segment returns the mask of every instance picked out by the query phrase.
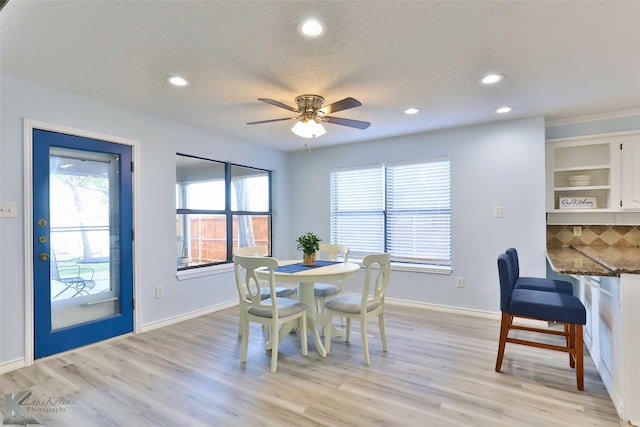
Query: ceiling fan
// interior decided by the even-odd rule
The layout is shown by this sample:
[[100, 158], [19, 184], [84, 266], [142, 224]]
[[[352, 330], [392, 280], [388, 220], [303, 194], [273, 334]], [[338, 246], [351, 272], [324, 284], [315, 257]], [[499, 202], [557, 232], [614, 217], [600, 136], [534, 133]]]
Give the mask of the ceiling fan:
[[290, 120], [300, 120], [292, 129], [293, 132], [300, 136], [307, 138], [316, 137], [326, 133], [320, 122], [326, 122], [361, 129], [365, 129], [370, 126], [370, 122], [335, 117], [327, 115], [335, 112], [357, 107], [363, 105], [354, 98], [349, 97], [323, 107], [324, 99], [322, 96], [310, 94], [301, 95], [296, 98], [297, 108], [287, 105], [275, 100], [267, 98], [260, 98], [257, 100], [273, 105], [277, 106], [296, 113], [296, 116], [291, 117], [251, 122], [246, 123], [251, 125], [272, 122]]

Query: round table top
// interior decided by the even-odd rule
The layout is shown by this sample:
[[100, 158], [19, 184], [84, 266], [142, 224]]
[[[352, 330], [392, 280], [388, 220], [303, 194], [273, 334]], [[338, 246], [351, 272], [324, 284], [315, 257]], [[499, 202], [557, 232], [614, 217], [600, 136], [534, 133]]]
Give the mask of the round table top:
[[[286, 282], [316, 282], [338, 280], [344, 279], [350, 277], [355, 276], [360, 268], [359, 264], [348, 262], [347, 263], [341, 262], [342, 263], [333, 264], [325, 266], [306, 269], [305, 270], [291, 273], [289, 272], [275, 271], [274, 275], [277, 281]], [[279, 262], [279, 266], [289, 265], [303, 262], [300, 260], [284, 260]], [[265, 271], [256, 270], [256, 274], [263, 277], [268, 275]]]

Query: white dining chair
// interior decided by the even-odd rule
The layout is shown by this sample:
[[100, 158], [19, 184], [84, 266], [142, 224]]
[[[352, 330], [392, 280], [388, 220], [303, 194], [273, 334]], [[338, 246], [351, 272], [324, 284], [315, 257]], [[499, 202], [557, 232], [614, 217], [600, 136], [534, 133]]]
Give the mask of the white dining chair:
[[[314, 283], [314, 297], [317, 311], [323, 311], [323, 309], [325, 302], [342, 294], [343, 292], [343, 282], [342, 280], [335, 284], [323, 283]], [[325, 260], [335, 261], [339, 260], [343, 262], [348, 262], [349, 247], [347, 245], [333, 244], [319, 244], [318, 259]]]
[[[234, 248], [233, 253], [234, 255], [251, 256], [258, 256], [263, 257], [268, 255], [268, 248], [261, 246], [250, 246], [248, 247], [242, 247]], [[276, 296], [296, 299], [296, 288], [280, 286], [276, 288]], [[263, 286], [261, 289], [263, 299], [269, 298], [270, 296], [268, 287]], [[242, 336], [241, 324], [238, 331], [238, 337]], [[268, 331], [265, 330], [265, 337], [268, 337]]]
[[[302, 302], [293, 299], [277, 297], [275, 284], [274, 271], [278, 266], [276, 258], [234, 255], [234, 270], [240, 305], [240, 316], [242, 340], [241, 363], [246, 364], [249, 333], [249, 322], [253, 321], [261, 324], [265, 328], [270, 330], [271, 348], [271, 372], [276, 373], [280, 332], [280, 327], [287, 322], [298, 320], [299, 331], [306, 331], [306, 317], [308, 306]], [[258, 280], [255, 272], [258, 268], [267, 269], [269, 273], [269, 281]], [[302, 355], [307, 356], [308, 352], [306, 333], [300, 333]], [[264, 286], [269, 291], [270, 297], [266, 299], [262, 298]]]
[[367, 255], [363, 260], [363, 266], [366, 268], [362, 294], [344, 294], [325, 302], [324, 307], [326, 316], [325, 331], [325, 345], [326, 353], [330, 354], [332, 327], [331, 329], [333, 315], [341, 316], [346, 318], [346, 329], [345, 338], [346, 342], [350, 342], [351, 319], [358, 319], [360, 323], [362, 345], [365, 365], [370, 365], [370, 360], [367, 333], [367, 319], [374, 316], [378, 317], [379, 328], [383, 351], [387, 352], [387, 346], [384, 325], [384, 312], [385, 294], [388, 286], [390, 273], [390, 255], [387, 253]]

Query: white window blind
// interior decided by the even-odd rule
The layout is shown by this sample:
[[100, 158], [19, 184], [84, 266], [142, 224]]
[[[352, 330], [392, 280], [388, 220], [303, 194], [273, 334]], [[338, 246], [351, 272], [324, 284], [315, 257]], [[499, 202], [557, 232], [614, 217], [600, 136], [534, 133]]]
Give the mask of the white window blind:
[[447, 266], [451, 265], [451, 186], [449, 158], [438, 158], [427, 162], [371, 165], [346, 169], [336, 169], [331, 172], [331, 242], [349, 245], [352, 256], [360, 256], [376, 252], [389, 252], [393, 261]]

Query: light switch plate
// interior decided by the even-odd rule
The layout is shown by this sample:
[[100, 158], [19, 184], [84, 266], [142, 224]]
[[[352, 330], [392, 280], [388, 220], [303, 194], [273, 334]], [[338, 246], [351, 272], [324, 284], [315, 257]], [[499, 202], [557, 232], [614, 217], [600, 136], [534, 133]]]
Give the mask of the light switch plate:
[[493, 207], [494, 211], [493, 214], [494, 218], [502, 218], [503, 214], [502, 207]]

